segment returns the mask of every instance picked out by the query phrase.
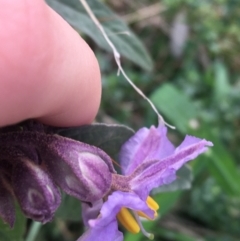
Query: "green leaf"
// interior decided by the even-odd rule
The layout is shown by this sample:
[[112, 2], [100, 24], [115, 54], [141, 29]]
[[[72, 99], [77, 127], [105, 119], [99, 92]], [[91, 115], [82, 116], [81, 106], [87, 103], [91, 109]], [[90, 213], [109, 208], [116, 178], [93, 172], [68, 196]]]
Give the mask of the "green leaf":
[[214, 64], [215, 79], [214, 86], [215, 97], [217, 101], [221, 101], [226, 98], [230, 91], [231, 87], [229, 82], [229, 78], [227, 69], [225, 65], [222, 62], [218, 61]]
[[177, 191], [165, 193], [160, 193], [154, 196], [154, 199], [160, 206], [159, 212], [160, 216], [163, 216], [168, 213], [168, 212], [176, 203], [178, 199], [179, 199], [182, 192], [182, 191], [179, 190]]
[[213, 133], [211, 128], [206, 124], [202, 124], [201, 128], [196, 130], [192, 130], [191, 134], [199, 136], [200, 138], [204, 138], [213, 141], [214, 145], [206, 154], [209, 160], [206, 162], [208, 169], [216, 180], [221, 186], [226, 193], [232, 195], [236, 195], [236, 196], [240, 194], [240, 174], [232, 156], [226, 149], [220, 141]]
[[197, 116], [198, 112], [195, 106], [187, 96], [182, 92], [172, 85], [170, 84], [164, 84], [153, 93], [150, 98], [163, 115], [165, 115], [170, 122], [171, 124], [175, 125], [177, 129], [184, 133], [186, 133], [189, 127], [189, 121]]
[[214, 97], [219, 109], [225, 111], [225, 112], [229, 112], [229, 108], [231, 108], [231, 96], [230, 98], [231, 87], [228, 73], [227, 68], [222, 62], [218, 61], [213, 65], [215, 77], [214, 84]]
[[[174, 231], [170, 229], [170, 230], [168, 229], [159, 227], [157, 231], [158, 236], [161, 236], [162, 239], [160, 240], [166, 240], [183, 241], [196, 241], [196, 239], [195, 235], [191, 234], [192, 233], [188, 234], [182, 233], [178, 231]], [[205, 241], [205, 239], [199, 239], [197, 240]]]
[[58, 217], [65, 220], [72, 221], [78, 221], [82, 219], [81, 212], [81, 205], [80, 201], [75, 198], [65, 194], [63, 194], [62, 199], [61, 205], [60, 206], [55, 214], [55, 217]]
[[187, 165], [184, 165], [181, 169], [177, 171], [177, 179], [173, 182], [171, 184], [162, 186], [153, 190], [152, 193], [154, 194], [162, 192], [169, 192], [179, 190], [190, 189], [193, 178], [191, 167]]
[[0, 240], [3, 241], [21, 241], [23, 240], [23, 236], [25, 232], [26, 224], [26, 219], [25, 217], [18, 206], [16, 206], [16, 219], [13, 230], [10, 228], [8, 224], [4, 223], [0, 217]]
[[58, 131], [58, 134], [67, 137], [86, 143], [94, 146], [98, 147], [106, 152], [110, 156], [116, 160], [122, 144], [126, 142], [134, 133], [134, 131], [128, 127], [123, 125], [119, 125], [97, 124], [93, 124], [91, 125], [87, 125], [83, 126], [64, 129]]
[[[93, 12], [99, 20], [104, 28], [106, 33], [113, 43], [121, 55], [127, 58], [132, 61], [146, 70], [152, 69], [153, 65], [152, 61], [144, 46], [135, 35], [120, 18], [116, 15], [106, 6], [102, 3], [96, 0], [88, 0], [87, 2]], [[81, 4], [78, 0], [47, 0], [47, 3], [57, 12], [70, 24], [77, 30], [85, 34], [90, 37], [102, 48], [106, 50], [110, 51], [110, 48], [106, 41], [103, 37], [99, 29], [98, 29], [90, 18]], [[117, 33], [128, 32], [128, 35], [124, 34], [119, 34]]]

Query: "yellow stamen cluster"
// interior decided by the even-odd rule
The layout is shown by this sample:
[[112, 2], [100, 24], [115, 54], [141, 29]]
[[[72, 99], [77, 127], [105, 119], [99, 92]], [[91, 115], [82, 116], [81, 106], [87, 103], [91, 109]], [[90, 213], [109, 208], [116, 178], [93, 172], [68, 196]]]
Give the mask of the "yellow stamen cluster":
[[[134, 234], [139, 233], [140, 229], [140, 227], [138, 223], [127, 208], [123, 207], [117, 215], [117, 216], [118, 221], [122, 224], [122, 226], [126, 228], [129, 232], [134, 233]], [[154, 217], [155, 219], [157, 216], [157, 211], [159, 208], [159, 206], [149, 195], [146, 201], [146, 202], [149, 208], [151, 209], [155, 212]], [[142, 217], [143, 217], [149, 220], [154, 220], [142, 212], [141, 211], [137, 211], [137, 214]]]

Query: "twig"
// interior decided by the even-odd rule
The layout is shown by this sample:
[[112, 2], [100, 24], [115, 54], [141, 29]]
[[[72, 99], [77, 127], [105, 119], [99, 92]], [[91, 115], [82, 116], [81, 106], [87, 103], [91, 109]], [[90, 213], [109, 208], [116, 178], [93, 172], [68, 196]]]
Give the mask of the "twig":
[[145, 19], [147, 19], [155, 16], [160, 14], [161, 12], [165, 11], [166, 8], [165, 7], [160, 5], [160, 2], [158, 2], [151, 5], [147, 6], [146, 6], [143, 8], [139, 9], [136, 11], [132, 13], [126, 15], [121, 17], [129, 24], [130, 24], [141, 21]]
[[92, 11], [86, 1], [87, 0], [79, 0], [85, 9], [92, 20], [99, 29], [104, 37], [108, 44], [111, 48], [112, 49], [115, 60], [118, 67], [118, 76], [121, 72], [122, 74], [128, 82], [140, 96], [141, 96], [149, 103], [153, 110], [157, 115], [160, 123], [163, 123], [169, 127], [173, 129], [175, 129], [175, 127], [165, 122], [162, 116], [160, 115], [155, 106], [149, 98], [135, 85], [127, 75], [121, 65], [120, 57], [120, 53], [118, 52], [116, 48], [107, 35], [104, 29]]

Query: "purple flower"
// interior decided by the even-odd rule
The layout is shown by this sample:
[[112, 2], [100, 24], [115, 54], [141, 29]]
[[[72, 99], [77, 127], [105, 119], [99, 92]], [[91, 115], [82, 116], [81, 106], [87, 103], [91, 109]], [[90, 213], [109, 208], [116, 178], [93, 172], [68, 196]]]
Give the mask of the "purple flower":
[[[187, 162], [195, 158], [200, 154], [206, 151], [208, 146], [212, 146], [212, 143], [195, 137], [187, 136], [180, 146], [176, 150], [167, 137], [167, 127], [161, 126], [141, 129], [123, 145], [120, 154], [120, 160], [122, 168], [122, 175], [116, 173], [113, 167], [111, 158], [105, 152], [93, 146], [56, 135], [48, 132], [43, 125], [31, 121], [19, 126], [10, 127], [0, 130], [0, 216], [12, 227], [15, 219], [14, 202], [15, 197], [26, 216], [44, 223], [50, 221], [60, 204], [61, 197], [59, 189], [83, 202], [83, 220], [88, 229], [77, 241], [123, 241], [123, 235], [118, 229], [118, 220], [130, 232], [137, 233], [141, 230], [145, 236], [152, 239], [153, 235], [146, 232], [142, 226], [139, 215], [153, 220], [157, 215], [158, 204], [148, 196], [152, 189], [172, 182], [176, 177], [176, 171]], [[133, 215], [128, 211], [130, 209]]]
[[[115, 174], [112, 174], [111, 194], [104, 198], [104, 200], [96, 202], [91, 205], [83, 204], [83, 216], [88, 229], [86, 233], [77, 240], [80, 241], [102, 240], [109, 241], [123, 241], [123, 234], [118, 230], [118, 224], [117, 219], [128, 229], [134, 233], [141, 231], [151, 240], [153, 235], [145, 231], [138, 217], [144, 215], [150, 219], [154, 219], [158, 206], [148, 195], [152, 189], [170, 183], [176, 179], [176, 171], [180, 168], [187, 162], [195, 158], [200, 154], [206, 151], [208, 146], [212, 146], [211, 142], [187, 135], [179, 147], [175, 148], [171, 142], [167, 139], [167, 128], [161, 125], [156, 128], [152, 126], [150, 129], [144, 128], [141, 129], [123, 145], [120, 154], [120, 158], [123, 176]], [[134, 219], [126, 209], [126, 208], [131, 210], [134, 216]]]

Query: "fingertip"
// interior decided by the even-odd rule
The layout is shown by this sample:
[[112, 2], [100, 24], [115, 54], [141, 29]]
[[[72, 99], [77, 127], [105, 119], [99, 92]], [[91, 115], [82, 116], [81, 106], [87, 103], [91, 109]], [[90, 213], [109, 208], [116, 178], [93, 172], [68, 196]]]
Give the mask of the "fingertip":
[[46, 124], [57, 126], [77, 126], [86, 124], [90, 124], [96, 116], [100, 105], [101, 95], [101, 79], [99, 67], [98, 63], [94, 55], [91, 51], [85, 49], [85, 51], [82, 51], [83, 57], [85, 64], [77, 64], [79, 67], [77, 73], [71, 73], [75, 76], [71, 78], [71, 81], [65, 80], [70, 83], [65, 87], [56, 86], [57, 92], [62, 94], [57, 98], [51, 98], [53, 99], [48, 101], [51, 103], [51, 107], [44, 109], [37, 118], [40, 121]]
[[[99, 108], [101, 97], [101, 78], [99, 64], [92, 50], [76, 31], [71, 28], [62, 18], [50, 9], [52, 13], [53, 28], [55, 32], [53, 36], [62, 36], [61, 40], [58, 39], [58, 47], [55, 45], [55, 51], [58, 58], [51, 63], [50, 73], [48, 77], [51, 80], [55, 79], [55, 87], [57, 95], [53, 96], [49, 94], [48, 107], [43, 111], [37, 119], [47, 124], [58, 126], [73, 126], [87, 124], [91, 123], [97, 114]], [[59, 71], [59, 66], [61, 66], [61, 71]]]
[[[99, 107], [101, 95], [101, 80], [99, 66], [95, 55], [83, 39], [56, 13], [40, 0], [33, 4], [31, 0], [26, 0], [18, 3], [18, 16], [9, 20], [4, 17], [1, 21], [13, 28], [7, 28], [1, 34], [5, 39], [7, 46], [1, 47], [0, 52], [7, 58], [3, 58], [0, 62], [0, 75], [1, 79], [0, 98], [2, 104], [0, 108], [1, 119], [0, 120], [0, 126], [16, 123], [25, 119], [34, 118], [39, 120], [47, 124], [59, 126], [67, 126], [87, 124], [91, 122], [95, 117]], [[6, 14], [11, 15], [10, 9]]]

